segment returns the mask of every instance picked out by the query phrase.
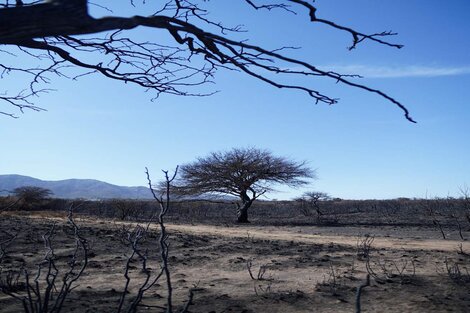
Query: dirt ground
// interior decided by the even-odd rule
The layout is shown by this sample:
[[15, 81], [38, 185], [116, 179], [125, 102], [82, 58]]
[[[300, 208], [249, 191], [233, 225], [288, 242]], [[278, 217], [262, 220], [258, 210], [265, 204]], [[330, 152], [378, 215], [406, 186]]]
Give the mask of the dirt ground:
[[[182, 308], [186, 303], [190, 288], [195, 292], [189, 312], [354, 312], [357, 286], [363, 283], [368, 272], [372, 274], [370, 284], [362, 293], [362, 312], [470, 312], [470, 242], [459, 240], [454, 234], [444, 241], [436, 229], [415, 227], [355, 226], [328, 227], [324, 226], [287, 226], [180, 224], [167, 224], [170, 244], [170, 265], [175, 307]], [[135, 223], [123, 222], [86, 217], [75, 217], [81, 233], [90, 242], [89, 264], [64, 303], [64, 312], [115, 312], [125, 285], [124, 271], [128, 257], [132, 251], [125, 236], [134, 229]], [[4, 256], [0, 264], [2, 268], [1, 279], [5, 282], [8, 273], [18, 273], [23, 267], [34, 277], [37, 264], [43, 259], [45, 252], [42, 236], [56, 223], [56, 232], [51, 242], [59, 265], [59, 276], [64, 273], [75, 246], [71, 230], [67, 223], [66, 214], [38, 212], [27, 216], [9, 212], [0, 215], [0, 242], [12, 234], [16, 236], [9, 245], [4, 244]], [[166, 299], [166, 281], [162, 279], [146, 292], [138, 312], [162, 312]], [[148, 263], [155, 273], [159, 267], [158, 228], [151, 225], [151, 232], [142, 244], [148, 251]], [[130, 288], [126, 298], [131, 301], [145, 278], [137, 261], [130, 265]], [[21, 302], [0, 292], [0, 312], [22, 312]], [[368, 238], [372, 241], [370, 251], [360, 246]], [[24, 291], [19, 282], [17, 294], [22, 295]], [[250, 277], [248, 267], [249, 263], [255, 280]], [[463, 232], [464, 238], [470, 238], [470, 232]], [[24, 277], [20, 275], [18, 282], [24, 281]]]

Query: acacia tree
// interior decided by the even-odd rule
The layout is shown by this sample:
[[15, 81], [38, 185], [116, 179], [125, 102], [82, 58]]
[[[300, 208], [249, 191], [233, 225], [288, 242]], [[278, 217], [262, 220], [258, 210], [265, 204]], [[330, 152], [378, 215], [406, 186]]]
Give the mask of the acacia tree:
[[[380, 90], [351, 81], [352, 75], [344, 75], [333, 71], [321, 70], [307, 61], [288, 56], [288, 47], [266, 48], [244, 40], [232, 39], [231, 35], [244, 31], [240, 26], [226, 26], [209, 12], [215, 1], [199, 0], [171, 0], [148, 3], [144, 0], [128, 0], [137, 13], [148, 9], [148, 14], [128, 17], [110, 16], [95, 18], [88, 13], [89, 5], [93, 5], [109, 14], [115, 4], [101, 0], [44, 0], [0, 0], [0, 54], [9, 60], [13, 59], [20, 60], [19, 64], [0, 61], [1, 79], [13, 76], [15, 83], [21, 79], [26, 80], [22, 88], [17, 91], [0, 91], [0, 101], [9, 105], [9, 110], [0, 109], [0, 114], [16, 116], [10, 111], [12, 105], [22, 111], [26, 109], [43, 110], [31, 101], [35, 96], [48, 91], [47, 85], [53, 76], [76, 78], [93, 73], [100, 74], [108, 78], [136, 85], [155, 92], [155, 96], [164, 93], [178, 95], [206, 95], [211, 94], [202, 92], [200, 86], [211, 81], [218, 69], [236, 70], [276, 87], [304, 92], [318, 103], [335, 104], [337, 100], [308, 85], [283, 83], [292, 76], [329, 79], [379, 95], [400, 108], [408, 120], [414, 122], [405, 107], [398, 101]], [[276, 0], [268, 1], [248, 0], [226, 1], [227, 11], [237, 1], [254, 10], [281, 10], [288, 14], [298, 14], [299, 18], [307, 17], [313, 23], [323, 24], [352, 36], [352, 43], [349, 49], [355, 49], [361, 42], [368, 41], [395, 48], [403, 46], [388, 41], [388, 37], [396, 34], [389, 31], [367, 34], [317, 16], [317, 7], [313, 0]], [[138, 27], [153, 30], [155, 34], [142, 40], [133, 30]], [[31, 67], [25, 66], [24, 58], [36, 58], [39, 65]], [[71, 66], [82, 70], [71, 75], [67, 68]], [[274, 17], [277, 24], [284, 22], [281, 18]]]
[[13, 194], [17, 197], [20, 202], [21, 200], [23, 204], [22, 207], [25, 208], [31, 208], [33, 207], [42, 201], [48, 198], [53, 194], [51, 190], [45, 188], [34, 186], [21, 186], [23, 187], [18, 187], [13, 190]]
[[248, 210], [254, 201], [267, 192], [273, 190], [271, 185], [280, 184], [296, 187], [307, 184], [306, 178], [314, 178], [314, 173], [307, 167], [305, 162], [296, 162], [283, 157], [275, 157], [268, 151], [255, 148], [241, 148], [223, 152], [214, 152], [205, 157], [200, 157], [194, 162], [181, 166], [178, 179], [174, 183], [175, 191], [180, 194], [189, 195], [230, 195], [241, 199], [237, 204], [237, 223], [248, 223]]
[[317, 223], [319, 223], [323, 214], [323, 213], [320, 207], [320, 201], [327, 201], [331, 199], [331, 198], [327, 193], [323, 192], [314, 191], [310, 191], [305, 193], [300, 197], [293, 200], [299, 202], [301, 211], [304, 215], [309, 216], [312, 214], [311, 209], [314, 209], [316, 213]]

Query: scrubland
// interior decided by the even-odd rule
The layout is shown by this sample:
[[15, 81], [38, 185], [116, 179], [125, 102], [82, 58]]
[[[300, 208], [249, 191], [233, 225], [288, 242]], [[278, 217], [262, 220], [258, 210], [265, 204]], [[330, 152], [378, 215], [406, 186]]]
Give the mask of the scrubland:
[[[235, 211], [231, 203], [175, 203], [165, 220], [168, 237], [168, 267], [171, 279], [173, 308], [175, 312], [183, 311], [189, 300], [188, 312], [355, 312], [357, 303], [357, 287], [364, 284], [360, 301], [362, 312], [470, 312], [470, 224], [468, 208], [464, 200], [414, 200], [403, 199], [386, 201], [331, 201], [320, 204], [323, 213], [319, 218], [307, 208], [293, 202], [261, 202], [253, 206], [250, 224], [233, 224]], [[53, 254], [57, 275], [51, 299], [59, 293], [65, 274], [75, 278], [84, 264], [84, 252], [77, 243], [76, 229], [87, 244], [87, 262], [82, 274], [73, 283], [62, 305], [62, 312], [117, 312], [121, 302], [121, 311], [126, 313], [149, 276], [151, 281], [161, 270], [160, 229], [156, 223], [147, 223], [157, 207], [151, 202], [127, 201], [129, 212], [125, 213], [124, 205], [118, 201], [75, 203], [74, 221], [78, 228], [69, 223], [67, 216], [71, 202], [54, 200], [35, 210], [5, 210], [0, 214], [1, 274], [0, 312], [20, 312], [25, 311], [21, 299], [28, 296], [26, 272], [31, 286], [45, 293], [48, 284], [46, 278], [48, 259]], [[144, 292], [135, 309], [139, 312], [164, 312], [167, 305], [167, 281], [164, 275]], [[135, 250], [143, 254], [146, 263], [134, 255]], [[371, 283], [364, 285], [368, 275]], [[43, 264], [38, 276], [38, 264]]]

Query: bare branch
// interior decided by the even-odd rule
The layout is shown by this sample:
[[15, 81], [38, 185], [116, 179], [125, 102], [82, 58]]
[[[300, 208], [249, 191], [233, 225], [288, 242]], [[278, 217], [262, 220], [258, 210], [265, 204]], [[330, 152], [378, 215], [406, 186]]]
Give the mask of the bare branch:
[[[158, 220], [157, 222], [159, 226], [160, 230], [159, 242], [160, 250], [161, 268], [166, 280], [167, 294], [166, 301], [167, 299], [167, 304], [166, 313], [172, 313], [173, 307], [172, 300], [173, 290], [168, 262], [169, 258], [169, 245], [167, 241], [168, 237], [164, 220], [165, 216], [168, 212], [170, 208], [170, 198], [171, 184], [175, 178], [178, 172], [178, 168], [177, 166], [171, 178], [168, 171], [163, 171], [165, 178], [164, 182], [165, 188], [165, 201], [163, 196], [157, 197], [153, 187], [149, 172], [146, 167], [146, 174], [149, 187], [154, 198], [159, 205], [160, 209]], [[190, 293], [190, 299], [192, 296]]]
[[[201, 86], [212, 82], [217, 69], [225, 69], [239, 71], [278, 88], [302, 91], [314, 99], [316, 103], [336, 104], [338, 100], [304, 84], [282, 83], [282, 76], [308, 76], [328, 79], [375, 94], [389, 101], [403, 111], [407, 120], [414, 122], [405, 106], [399, 101], [380, 90], [348, 80], [355, 76], [320, 70], [308, 62], [290, 57], [279, 49], [269, 49], [242, 41], [230, 39], [226, 34], [243, 31], [240, 26], [228, 27], [215, 20], [204, 6], [210, 5], [205, 1], [170, 0], [147, 16], [119, 17], [115, 16], [95, 18], [88, 15], [88, 0], [55, 1], [44, 2], [30, 1], [0, 7], [0, 44], [8, 47], [18, 47], [22, 53], [39, 60], [42, 66], [34, 69], [25, 68], [9, 69], [9, 73], [23, 74], [32, 76], [29, 86], [15, 94], [0, 94], [0, 100], [9, 105], [18, 108], [22, 113], [24, 109], [43, 110], [33, 104], [32, 99], [50, 90], [39, 86], [49, 83], [51, 74], [60, 77], [68, 77], [65, 71], [69, 65], [85, 71], [72, 75], [74, 79], [95, 72], [107, 78], [137, 85], [147, 90], [155, 91], [155, 98], [162, 93], [185, 96], [210, 96], [214, 91], [204, 91]], [[365, 40], [400, 49], [401, 45], [388, 42], [385, 38], [396, 34], [390, 31], [366, 34], [316, 16], [317, 8], [307, 0], [287, 0], [283, 3], [259, 4], [254, 0], [243, 0], [256, 10], [264, 9], [269, 11], [277, 9], [296, 14], [298, 10], [308, 10], [311, 22], [325, 24], [334, 29], [349, 33], [353, 38], [352, 49]], [[146, 41], [133, 40], [129, 31], [138, 27], [160, 30], [173, 41], [174, 46], [165, 45], [153, 37]], [[15, 116], [9, 112], [0, 110], [2, 115]], [[13, 68], [5, 64], [0, 64], [0, 69]], [[37, 56], [31, 51], [38, 51], [45, 53]]]

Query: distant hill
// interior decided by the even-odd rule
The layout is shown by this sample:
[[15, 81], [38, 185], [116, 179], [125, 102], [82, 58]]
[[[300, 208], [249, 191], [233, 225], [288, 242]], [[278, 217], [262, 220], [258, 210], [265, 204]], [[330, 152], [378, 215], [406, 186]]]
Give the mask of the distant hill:
[[16, 175], [0, 175], [0, 195], [8, 195], [10, 191], [18, 187], [27, 186], [35, 186], [50, 189], [53, 193], [53, 197], [69, 199], [75, 199], [79, 198], [86, 199], [106, 199], [115, 198], [138, 199], [148, 199], [152, 198], [150, 191], [147, 187], [131, 187], [119, 186], [96, 180], [88, 179], [71, 179], [55, 181], [46, 181], [26, 176]]

